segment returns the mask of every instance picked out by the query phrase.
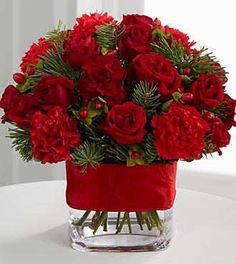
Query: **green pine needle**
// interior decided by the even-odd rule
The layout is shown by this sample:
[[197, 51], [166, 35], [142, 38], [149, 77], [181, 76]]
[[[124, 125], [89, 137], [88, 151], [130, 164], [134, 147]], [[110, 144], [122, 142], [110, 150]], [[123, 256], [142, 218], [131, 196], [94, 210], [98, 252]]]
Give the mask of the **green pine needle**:
[[[191, 78], [194, 79], [204, 74], [211, 73], [217, 74], [224, 84], [228, 80], [225, 76], [227, 73], [223, 67], [215, 65], [219, 62], [214, 55], [210, 52], [207, 53], [208, 49], [204, 47], [200, 49], [197, 54], [191, 53], [187, 54], [185, 48], [180, 40], [177, 42], [173, 40], [169, 43], [164, 37], [160, 37], [158, 43], [153, 43], [152, 45], [153, 51], [157, 52], [157, 53], [162, 55], [166, 58], [173, 63], [181, 74], [182, 69], [187, 68], [191, 68], [192, 72]], [[192, 81], [190, 79], [186, 81]]]
[[120, 28], [122, 29], [117, 29], [116, 24], [114, 23], [108, 23], [110, 24], [106, 24], [99, 26], [96, 27], [96, 41], [102, 49], [102, 53], [105, 54], [106, 54], [107, 51], [111, 49], [115, 49], [117, 45], [119, 39], [122, 33], [124, 32], [125, 28], [125, 27]]
[[132, 99], [134, 103], [144, 108], [144, 109], [149, 117], [150, 116], [156, 113], [161, 104], [159, 99], [160, 95], [157, 92], [157, 85], [152, 83], [149, 83], [145, 81], [141, 81], [140, 83], [136, 84], [133, 90]]
[[64, 51], [62, 46], [57, 43], [54, 43], [54, 49], [51, 49], [47, 51], [45, 55], [40, 58], [40, 62], [37, 65], [35, 74], [29, 77], [33, 87], [32, 88], [37, 85], [38, 81], [45, 75], [56, 76], [64, 76], [76, 81], [77, 80], [81, 77], [81, 72], [82, 71], [73, 69], [70, 65], [63, 61], [62, 56], [62, 55]]
[[31, 161], [33, 158], [32, 150], [32, 146], [30, 140], [30, 131], [27, 129], [15, 128], [13, 129], [9, 129], [9, 136], [6, 136], [11, 139], [12, 139], [12, 148], [19, 153], [22, 159], [27, 162]]
[[58, 28], [56, 28], [51, 31], [47, 33], [46, 38], [53, 43], [63, 44], [65, 40], [68, 36], [68, 31], [66, 30], [66, 26], [63, 26], [62, 28], [62, 22], [60, 19], [57, 27]]
[[71, 154], [74, 161], [77, 165], [82, 167], [82, 171], [84, 171], [87, 169], [88, 165], [90, 165], [94, 167], [98, 166], [104, 158], [104, 156], [103, 152], [99, 146], [98, 144], [87, 142], [85, 142], [77, 148], [73, 150]]
[[146, 135], [144, 139], [144, 160], [145, 164], [150, 164], [156, 160], [158, 156], [157, 153], [156, 149], [154, 145], [154, 138], [153, 134], [150, 133]]

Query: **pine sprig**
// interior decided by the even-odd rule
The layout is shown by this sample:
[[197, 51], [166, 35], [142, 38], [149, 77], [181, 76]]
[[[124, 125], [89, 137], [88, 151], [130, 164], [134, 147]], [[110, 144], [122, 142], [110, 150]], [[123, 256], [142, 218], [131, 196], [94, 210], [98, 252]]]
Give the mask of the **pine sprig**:
[[9, 136], [6, 136], [11, 139], [12, 139], [12, 148], [19, 153], [22, 159], [27, 162], [31, 161], [33, 158], [32, 150], [32, 146], [30, 140], [30, 131], [27, 129], [15, 128], [13, 129], [9, 129]]
[[53, 43], [63, 44], [65, 40], [68, 36], [68, 31], [66, 30], [66, 26], [62, 26], [62, 23], [59, 19], [58, 27], [53, 30], [47, 33], [46, 38]]
[[154, 162], [158, 155], [156, 149], [154, 145], [154, 138], [153, 134], [150, 133], [146, 135], [144, 141], [144, 160], [145, 164], [149, 164], [153, 162]]
[[124, 32], [125, 28], [125, 27], [118, 29], [115, 23], [111, 23], [107, 24], [99, 26], [96, 27], [96, 42], [98, 43], [102, 50], [102, 53], [105, 54], [108, 50], [116, 48], [118, 41], [122, 33]]
[[82, 144], [77, 148], [72, 151], [71, 155], [74, 161], [77, 165], [82, 167], [82, 169], [80, 170], [84, 171], [87, 169], [88, 165], [90, 165], [94, 167], [98, 166], [102, 161], [104, 158], [104, 154], [102, 150], [99, 146], [99, 145], [93, 142], [92, 143], [88, 142], [85, 142]]
[[173, 63], [181, 74], [182, 69], [186, 68], [190, 68], [192, 72], [191, 77], [189, 80], [197, 78], [203, 74], [212, 73], [217, 74], [224, 84], [227, 80], [226, 75], [227, 73], [223, 67], [219, 66], [217, 58], [210, 52], [208, 52], [208, 49], [204, 47], [200, 49], [197, 53], [193, 53], [187, 54], [185, 48], [180, 40], [176, 42], [173, 39], [170, 43], [162, 36], [157, 43], [153, 43], [152, 46], [153, 50], [159, 54], [163, 55], [166, 58]]
[[143, 107], [146, 112], [148, 116], [150, 116], [156, 113], [158, 108], [161, 104], [159, 98], [161, 97], [160, 96], [157, 92], [157, 85], [152, 83], [149, 83], [145, 81], [141, 81], [140, 83], [136, 84], [133, 90], [132, 99], [134, 103], [138, 105]]
[[185, 48], [182, 44], [181, 41], [175, 42], [177, 41], [171, 41], [170, 45], [167, 40], [163, 37], [161, 37], [158, 43], [153, 43], [152, 46], [153, 50], [159, 54], [163, 55], [166, 58], [172, 62], [176, 67], [181, 68], [187, 63], [186, 58], [187, 60]]
[[40, 58], [40, 61], [36, 67], [36, 71], [34, 75], [30, 76], [31, 80], [31, 83], [33, 83], [33, 86], [37, 84], [40, 79], [45, 75], [56, 76], [64, 76], [69, 78], [73, 80], [77, 80], [79, 79], [81, 75], [81, 71], [79, 70], [74, 70], [70, 65], [63, 61], [62, 56], [62, 55], [64, 51], [62, 46], [58, 44], [54, 44], [54, 48], [49, 50], [45, 53], [45, 55]]

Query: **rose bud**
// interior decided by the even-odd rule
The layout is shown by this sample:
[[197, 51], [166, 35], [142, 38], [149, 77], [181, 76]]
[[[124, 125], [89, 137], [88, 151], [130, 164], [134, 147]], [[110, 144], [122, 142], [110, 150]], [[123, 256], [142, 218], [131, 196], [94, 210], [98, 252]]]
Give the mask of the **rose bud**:
[[100, 101], [96, 101], [95, 105], [95, 109], [98, 110], [102, 110], [104, 107], [104, 103]]
[[25, 78], [24, 74], [20, 73], [17, 73], [13, 74], [13, 80], [18, 84], [24, 84], [26, 82], [26, 78]]
[[181, 98], [181, 101], [184, 103], [189, 103], [193, 101], [194, 97], [192, 93], [184, 93]]

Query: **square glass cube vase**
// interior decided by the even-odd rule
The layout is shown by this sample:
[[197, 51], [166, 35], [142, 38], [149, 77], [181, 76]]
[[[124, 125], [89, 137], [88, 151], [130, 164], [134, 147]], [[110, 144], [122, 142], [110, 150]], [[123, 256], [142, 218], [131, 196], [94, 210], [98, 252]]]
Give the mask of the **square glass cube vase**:
[[109, 212], [89, 211], [77, 210], [70, 208], [70, 218], [69, 222], [70, 226], [70, 235], [72, 248], [79, 251], [114, 251], [118, 252], [137, 251], [156, 251], [165, 249], [170, 243], [173, 233], [173, 209], [155, 211], [135, 212]]
[[74, 249], [81, 251], [153, 251], [163, 249], [167, 247], [171, 240], [173, 232], [173, 223], [172, 208], [174, 203], [176, 191], [175, 184], [177, 163], [156, 163], [148, 165], [129, 167], [124, 164], [102, 164], [96, 168], [88, 167], [86, 171], [82, 172], [80, 167], [71, 162], [67, 162], [66, 166], [67, 178], [66, 200], [70, 210], [70, 230], [71, 244]]

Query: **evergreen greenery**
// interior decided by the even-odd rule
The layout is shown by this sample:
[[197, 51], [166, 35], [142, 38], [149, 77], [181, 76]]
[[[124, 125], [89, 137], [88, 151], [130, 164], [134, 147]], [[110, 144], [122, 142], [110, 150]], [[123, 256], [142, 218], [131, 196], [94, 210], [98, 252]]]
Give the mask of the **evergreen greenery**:
[[47, 51], [45, 55], [40, 58], [40, 62], [37, 65], [35, 74], [31, 76], [28, 77], [31, 78], [31, 82], [33, 85], [32, 89], [44, 75], [57, 76], [64, 76], [69, 78], [73, 80], [77, 80], [79, 79], [81, 75], [81, 71], [79, 70], [74, 70], [70, 65], [63, 61], [62, 57], [63, 51], [64, 53], [63, 47], [58, 44], [54, 43], [54, 48]]
[[89, 143], [91, 142], [85, 142], [82, 144], [77, 148], [73, 150], [71, 154], [74, 161], [77, 165], [82, 167], [82, 171], [86, 170], [88, 165], [90, 165], [94, 167], [98, 166], [104, 158], [104, 155], [102, 150], [95, 142]]
[[16, 128], [12, 129], [9, 129], [9, 136], [6, 136], [11, 139], [12, 139], [12, 148], [13, 148], [19, 153], [21, 157], [24, 161], [28, 162], [33, 159], [32, 148], [32, 146], [30, 142], [30, 131], [27, 129]]
[[[224, 68], [218, 65], [218, 61], [215, 56], [212, 55], [212, 53], [207, 52], [208, 49], [204, 47], [199, 50], [198, 53], [194, 53], [186, 54], [186, 50], [181, 41], [167, 41], [165, 37], [160, 37], [158, 43], [152, 43], [152, 47], [155, 52], [162, 55], [173, 63], [177, 68], [181, 75], [182, 69], [186, 68], [190, 68], [192, 72], [190, 77], [193, 79], [198, 77], [203, 74], [212, 73], [217, 74], [221, 78], [223, 82], [227, 81], [225, 74], [227, 74], [224, 69]], [[191, 79], [188, 80], [191, 81]]]
[[160, 99], [159, 101], [160, 96], [157, 92], [157, 84], [149, 83], [145, 81], [141, 81], [140, 83], [136, 84], [133, 90], [132, 99], [134, 103], [138, 105], [143, 107], [146, 112], [148, 116], [151, 116], [157, 112], [157, 109], [161, 106]]
[[125, 28], [125, 27], [118, 29], [117, 28], [115, 23], [109, 23], [111, 24], [107, 24], [99, 26], [96, 27], [96, 41], [99, 45], [101, 47], [103, 55], [104, 53], [105, 55], [107, 51], [111, 49], [115, 49], [117, 45], [119, 39], [122, 33], [124, 32]]
[[145, 164], [149, 164], [155, 161], [157, 157], [157, 152], [154, 145], [154, 137], [152, 133], [150, 133], [146, 135], [144, 141], [145, 142], [144, 145], [144, 160]]
[[53, 30], [47, 33], [46, 38], [48, 39], [53, 43], [63, 44], [65, 40], [68, 36], [68, 30], [67, 32], [65, 25], [62, 30], [62, 23], [59, 19], [58, 27]]

